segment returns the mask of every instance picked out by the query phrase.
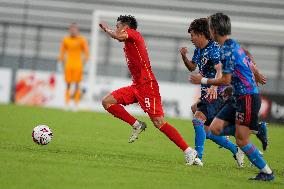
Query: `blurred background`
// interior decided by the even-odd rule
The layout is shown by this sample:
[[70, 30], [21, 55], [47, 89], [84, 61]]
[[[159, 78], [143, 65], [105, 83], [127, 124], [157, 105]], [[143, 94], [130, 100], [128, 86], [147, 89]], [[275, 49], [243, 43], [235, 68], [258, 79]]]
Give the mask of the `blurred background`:
[[[189, 47], [189, 57], [192, 56], [194, 48], [188, 38], [187, 29], [192, 19], [207, 16], [216, 12], [222, 12], [229, 15], [232, 21], [232, 36], [253, 54], [259, 68], [268, 78], [267, 84], [260, 87], [263, 94], [262, 118], [266, 120], [283, 123], [284, 113], [284, 1], [280, 0], [157, 0], [82, 0], [78, 1], [74, 0], [0, 0], [0, 69], [10, 70], [11, 74], [6, 76], [2, 71], [1, 81], [5, 83], [5, 78], [11, 77], [10, 81], [2, 85], [1, 93], [9, 82], [7, 98], [2, 103], [13, 103], [16, 89], [17, 74], [18, 70], [46, 71], [51, 73], [56, 72], [57, 64], [56, 64], [62, 38], [66, 35], [69, 24], [74, 22], [78, 23], [82, 35], [86, 37], [91, 46], [92, 34], [93, 10], [100, 10], [135, 13], [143, 15], [165, 15], [178, 19], [167, 22], [149, 21], [138, 20], [138, 28], [145, 38], [153, 68], [159, 82], [169, 82], [173, 85], [190, 85], [187, 81], [188, 72], [185, 68], [179, 54], [179, 48], [185, 46]], [[97, 63], [96, 76], [107, 76], [129, 80], [128, 68], [125, 64], [123, 52], [120, 44], [104, 35], [99, 35], [99, 47], [96, 59]], [[184, 25], [179, 22], [178, 18], [188, 19], [188, 23]], [[113, 27], [116, 19], [106, 20]], [[89, 87], [86, 83], [85, 90]]]

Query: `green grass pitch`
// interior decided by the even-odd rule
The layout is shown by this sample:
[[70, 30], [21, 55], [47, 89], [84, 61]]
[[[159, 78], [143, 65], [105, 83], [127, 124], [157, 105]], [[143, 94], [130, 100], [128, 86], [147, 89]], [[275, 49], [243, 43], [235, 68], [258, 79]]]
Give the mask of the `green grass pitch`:
[[[251, 167], [246, 159], [244, 169], [239, 169], [230, 152], [219, 148], [212, 142], [207, 140], [205, 148], [204, 167], [186, 166], [184, 162], [184, 154], [170, 141], [164, 135], [154, 128], [147, 117], [138, 117], [148, 123], [148, 127], [138, 140], [131, 144], [127, 142], [132, 129], [126, 124], [108, 114], [88, 112], [66, 112], [62, 110], [10, 105], [0, 105], [0, 189], [31, 189], [35, 188], [48, 189], [98, 188], [121, 189], [138, 189], [142, 188], [149, 189], [165, 189], [169, 188], [176, 189], [204, 188], [231, 189], [267, 188], [272, 189], [284, 188], [284, 126], [269, 125], [270, 146], [264, 156], [276, 174], [276, 179], [272, 182], [264, 182], [248, 181], [247, 179], [258, 172], [255, 167]], [[50, 144], [43, 146], [39, 146], [32, 141], [31, 134], [33, 127], [40, 124], [47, 124], [53, 131], [54, 137]], [[190, 120], [166, 119], [179, 130], [191, 147], [194, 143], [194, 131]], [[259, 147], [261, 146], [256, 137], [252, 136], [254, 143]]]

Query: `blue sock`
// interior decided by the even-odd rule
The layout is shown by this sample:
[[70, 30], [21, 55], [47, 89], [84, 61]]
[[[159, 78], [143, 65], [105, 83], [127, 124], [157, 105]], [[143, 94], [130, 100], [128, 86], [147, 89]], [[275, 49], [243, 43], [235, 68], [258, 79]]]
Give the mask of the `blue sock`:
[[206, 137], [206, 134], [204, 129], [204, 125], [203, 121], [200, 120], [196, 118], [195, 118], [192, 120], [195, 131], [195, 150], [197, 151], [199, 159], [203, 160], [202, 159], [202, 157], [204, 149], [204, 145]]
[[221, 136], [213, 135], [211, 131], [208, 131], [206, 134], [206, 138], [211, 140], [217, 144], [231, 151], [233, 154], [234, 155], [236, 154], [238, 150], [236, 145], [229, 140], [224, 136]]
[[251, 143], [250, 143], [245, 146], [241, 147], [242, 150], [246, 155], [252, 164], [256, 166], [257, 168], [262, 169], [265, 167], [266, 163], [265, 161], [259, 152], [259, 150]]
[[236, 126], [234, 125], [230, 125], [228, 126], [227, 126], [221, 131], [220, 136], [235, 136]]
[[206, 138], [211, 140], [217, 144], [231, 151], [233, 154], [234, 156], [238, 151], [238, 147], [224, 136], [221, 136], [213, 135], [211, 131], [208, 131], [206, 134]]

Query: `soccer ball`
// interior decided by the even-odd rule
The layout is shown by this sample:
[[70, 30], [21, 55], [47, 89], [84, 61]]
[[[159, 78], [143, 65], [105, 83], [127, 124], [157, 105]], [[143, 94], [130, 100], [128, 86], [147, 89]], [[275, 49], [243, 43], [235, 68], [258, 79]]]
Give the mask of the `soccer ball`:
[[53, 134], [51, 130], [48, 126], [44, 125], [40, 125], [36, 126], [33, 130], [32, 134], [32, 138], [34, 142], [41, 145], [45, 145], [49, 143], [52, 140]]

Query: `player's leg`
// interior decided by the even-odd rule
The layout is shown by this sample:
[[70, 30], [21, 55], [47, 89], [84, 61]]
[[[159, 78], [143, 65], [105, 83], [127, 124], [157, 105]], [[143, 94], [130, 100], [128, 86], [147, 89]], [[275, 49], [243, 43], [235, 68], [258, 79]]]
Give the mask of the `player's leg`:
[[260, 173], [251, 179], [254, 180], [262, 180], [267, 181], [272, 180], [274, 179], [274, 175], [272, 171], [265, 161], [263, 157], [260, 153], [256, 146], [252, 144], [249, 140], [249, 137], [251, 133], [250, 129], [246, 126], [244, 125], [237, 125], [236, 130], [236, 142], [238, 145], [246, 155], [252, 164], [256, 166], [260, 171]]
[[[195, 112], [194, 117], [192, 121], [195, 132], [195, 149], [197, 152], [199, 160], [202, 161], [202, 158], [204, 150], [204, 146], [206, 138], [206, 133], [204, 127], [204, 123], [206, 120], [206, 116], [201, 110], [200, 112], [201, 108], [199, 103], [197, 111]], [[206, 110], [206, 107], [205, 108]]]
[[200, 101], [200, 99], [197, 99], [199, 100], [192, 105], [191, 104], [191, 109], [193, 116], [197, 110], [197, 105]]
[[[235, 101], [231, 100], [228, 100], [228, 101], [224, 107], [219, 111], [213, 124], [210, 125], [212, 125], [211, 129], [214, 130], [213, 133], [215, 132], [215, 135], [228, 136], [234, 136], [236, 131], [235, 121], [236, 107]], [[264, 150], [266, 150], [268, 143], [267, 124], [264, 122], [260, 122], [259, 124], [258, 122], [258, 126], [253, 132], [253, 134], [255, 134], [262, 144], [263, 151]]]
[[244, 154], [238, 146], [231, 141], [229, 139], [227, 136], [220, 136], [212, 134], [208, 127], [204, 127], [208, 129], [206, 129], [206, 138], [209, 139], [215, 143], [219, 145], [219, 146], [229, 150], [233, 155], [234, 159], [236, 160], [239, 167], [243, 167], [244, 161]]
[[65, 97], [65, 101], [66, 105], [69, 105], [70, 104], [71, 94], [70, 93], [71, 83], [66, 83], [66, 88]]
[[209, 129], [212, 133], [213, 134], [219, 136], [234, 136], [235, 134], [235, 124], [234, 126], [235, 121], [235, 117], [236, 111], [235, 104], [230, 102], [227, 102], [221, 109], [217, 114], [211, 123]]
[[[195, 159], [194, 163], [195, 165], [199, 165], [203, 166], [202, 160], [203, 150], [202, 151], [201, 148], [202, 146], [202, 149], [204, 149], [204, 145], [205, 141], [201, 140], [202, 136], [201, 139], [199, 136], [199, 140], [200, 142], [198, 143], [203, 143], [203, 145], [198, 145], [197, 138], [197, 133], [195, 129], [195, 149], [196, 149], [198, 154], [198, 158]], [[197, 106], [200, 102], [200, 99], [197, 99], [199, 100], [192, 105], [191, 106], [191, 110], [194, 116], [198, 109]], [[206, 119], [205, 115], [202, 115], [201, 116], [202, 118], [200, 120]], [[201, 146], [198, 149], [199, 149], [199, 153], [196, 146]], [[204, 133], [201, 135], [204, 136]], [[200, 113], [202, 114], [202, 112]], [[198, 112], [197, 114], [199, 114]]]
[[164, 115], [161, 98], [159, 91], [159, 87], [157, 81], [153, 81], [138, 87], [136, 96], [140, 106], [149, 116], [155, 127], [157, 128], [163, 133], [173, 142], [183, 151], [185, 152], [185, 155], [187, 164], [192, 165], [196, 157], [197, 153], [194, 149], [190, 148], [180, 134], [173, 126], [168, 123], [164, 121]]
[[71, 94], [70, 93], [70, 88], [72, 80], [72, 70], [69, 68], [65, 68], [65, 80], [66, 84], [65, 99], [65, 103], [67, 107], [70, 105]]
[[197, 152], [193, 149], [188, 146], [188, 145], [177, 130], [171, 125], [167, 122], [165, 122], [163, 116], [149, 114], [149, 116], [155, 127], [157, 128], [163, 133], [182, 150], [185, 154], [185, 158], [187, 165], [192, 165], [197, 155]]
[[76, 105], [78, 105], [78, 102], [79, 104], [81, 94], [80, 89], [80, 83], [78, 82], [75, 83], [75, 87], [74, 100]]
[[122, 105], [126, 105], [131, 104], [135, 102], [135, 98], [132, 91], [132, 87], [130, 86], [126, 87], [124, 87], [114, 91], [111, 93], [105, 96], [102, 101], [102, 104], [105, 110], [106, 110], [113, 115], [118, 118], [122, 120], [131, 125], [132, 125], [136, 122], [136, 118], [129, 114]]
[[78, 105], [80, 98], [80, 94], [79, 83], [76, 82], [72, 82], [73, 86], [74, 84], [74, 89], [72, 95], [71, 92], [69, 92], [71, 97], [70, 97], [73, 101], [74, 102], [70, 101], [70, 107], [73, 112], [76, 112], [78, 109]]
[[247, 95], [243, 96], [237, 100], [236, 126], [236, 142], [237, 144], [247, 156], [251, 163], [260, 169], [260, 173], [255, 177], [251, 179], [256, 180], [261, 180], [268, 181], [274, 179], [274, 175], [272, 171], [267, 164], [257, 148], [250, 142], [249, 138], [252, 132], [251, 130], [255, 130], [255, 127], [257, 127], [258, 121], [258, 114], [260, 107], [260, 98], [258, 94], [253, 95]]
[[210, 139], [221, 146], [231, 151], [233, 155], [233, 156], [236, 160], [239, 167], [243, 167], [244, 161], [244, 155], [242, 151], [233, 143], [225, 136], [233, 135], [234, 137], [235, 133], [235, 125], [230, 123], [234, 122], [233, 123], [235, 122], [235, 114], [236, 110], [233, 104], [227, 103], [218, 113], [211, 123], [206, 137]]
[[167, 122], [165, 122], [163, 116], [156, 117], [158, 116], [156, 115], [149, 115], [150, 118], [153, 123], [153, 125], [157, 128], [162, 132], [172, 141], [183, 151], [184, 151], [189, 147], [177, 130], [171, 125]]
[[[203, 165], [202, 161], [202, 157], [204, 149], [204, 145], [205, 141], [206, 138], [211, 140], [220, 146], [225, 148], [231, 151], [232, 152], [234, 157], [239, 157], [238, 152], [242, 153], [242, 157], [238, 158], [240, 160], [238, 164], [239, 166], [243, 166], [243, 158], [244, 156], [240, 149], [239, 151], [237, 147], [237, 146], [230, 141], [227, 137], [214, 135], [212, 133], [209, 129], [208, 126], [212, 121], [213, 117], [216, 115], [216, 111], [220, 110], [220, 108], [223, 104], [224, 103], [222, 99], [218, 98], [213, 102], [209, 103], [206, 101], [199, 101], [199, 102], [196, 106], [197, 110], [195, 116], [194, 114], [193, 124], [195, 131], [195, 148], [198, 153], [198, 158], [196, 158], [194, 164], [199, 165]], [[204, 128], [204, 125], [208, 125], [206, 126]]]
[[81, 92], [80, 87], [80, 83], [82, 79], [83, 74], [82, 69], [83, 68], [76, 68], [78, 69], [74, 70], [74, 75], [73, 77], [75, 85], [74, 99], [76, 107], [77, 107], [79, 102], [80, 102]]
[[[258, 130], [254, 130], [253, 129], [252, 134], [256, 135], [256, 136], [262, 144], [262, 149], [265, 151], [267, 148], [268, 144], [268, 140], [267, 123], [265, 122], [260, 122], [259, 124], [258, 122], [258, 127], [256, 129]], [[236, 127], [235, 124], [229, 124], [228, 126], [224, 127], [224, 128], [220, 133], [220, 135], [225, 136], [235, 136]]]
[[[209, 101], [205, 99], [199, 100], [199, 102], [197, 105], [197, 110], [195, 114], [194, 113], [193, 124], [195, 132], [195, 148], [198, 153], [199, 163], [202, 159], [204, 148], [205, 141], [206, 139], [206, 134], [208, 139], [211, 139], [210, 131], [206, 133], [204, 126], [205, 125], [209, 125], [216, 114], [216, 113], [220, 108], [223, 105], [224, 101], [220, 98], [218, 98], [213, 101]], [[223, 142], [223, 140], [219, 142]]]
[[233, 155], [236, 155], [237, 151], [238, 153], [237, 145], [236, 145], [230, 141], [228, 137], [224, 136], [221, 136], [215, 135], [210, 131], [208, 127], [204, 127], [207, 128], [206, 131], [206, 138], [211, 140], [215, 143], [219, 145], [221, 147], [223, 147], [231, 151]]
[[138, 134], [146, 128], [146, 124], [143, 122], [139, 121], [125, 110], [125, 108], [121, 105], [128, 105], [134, 103], [138, 102], [137, 101], [134, 94], [134, 90], [132, 86], [127, 86], [129, 87], [124, 87], [114, 91], [111, 93], [105, 96], [102, 101], [102, 104], [105, 110], [106, 110], [113, 115], [113, 116], [118, 118], [132, 126], [133, 128], [132, 134], [129, 140], [129, 143], [134, 142], [134, 140], [138, 138]]
[[258, 131], [255, 133], [258, 139], [261, 141], [262, 145], [262, 149], [265, 151], [267, 149], [268, 143], [268, 139], [267, 124], [266, 122], [260, 122], [258, 125]]

